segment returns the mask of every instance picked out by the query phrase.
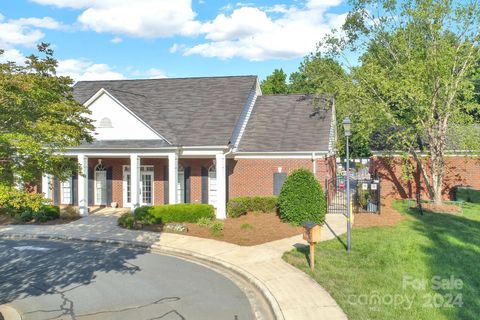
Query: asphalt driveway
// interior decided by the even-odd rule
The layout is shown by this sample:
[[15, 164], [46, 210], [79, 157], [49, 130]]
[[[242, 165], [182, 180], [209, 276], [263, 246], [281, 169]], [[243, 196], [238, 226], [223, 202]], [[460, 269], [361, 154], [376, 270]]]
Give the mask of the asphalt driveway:
[[33, 319], [139, 319], [207, 319], [238, 320], [254, 318], [247, 297], [233, 282], [216, 272], [202, 266], [173, 257], [150, 253], [141, 249], [126, 248], [96, 243], [36, 240], [0, 240], [0, 304], [8, 303], [18, 310], [24, 320]]

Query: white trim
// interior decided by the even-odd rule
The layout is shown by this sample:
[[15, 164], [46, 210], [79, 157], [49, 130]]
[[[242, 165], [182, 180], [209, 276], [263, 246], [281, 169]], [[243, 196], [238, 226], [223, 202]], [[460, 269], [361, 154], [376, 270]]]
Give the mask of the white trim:
[[[107, 192], [108, 194], [107, 185], [107, 169], [100, 161], [93, 169], [93, 187], [94, 205], [98, 206], [103, 205], [107, 206], [108, 205], [107, 200], [108, 197]], [[102, 186], [102, 198], [105, 197], [105, 199], [101, 199], [105, 203], [101, 203], [98, 198], [97, 191], [97, 173], [98, 173], [100, 172], [104, 173], [104, 183]], [[96, 170], [99, 166], [103, 167], [104, 170]]]
[[88, 157], [84, 154], [78, 154], [77, 160], [80, 169], [78, 173], [78, 198], [79, 212], [82, 217], [88, 215], [88, 161]]
[[335, 100], [333, 97], [332, 106], [332, 117], [330, 125], [329, 139], [328, 144], [329, 151], [329, 155], [334, 155], [336, 152], [336, 145], [338, 136], [337, 135], [336, 113], [335, 104]]
[[178, 203], [177, 200], [177, 194], [178, 172], [178, 155], [175, 153], [172, 153], [168, 154], [168, 179], [169, 191], [168, 189], [169, 195], [169, 204], [174, 204]]
[[220, 155], [216, 155], [216, 176], [217, 194], [217, 198], [216, 215], [217, 219], [226, 219], [226, 158], [224, 154]]
[[232, 133], [230, 140], [233, 146], [235, 151], [238, 147], [245, 131], [246, 127], [254, 108], [256, 101], [258, 95], [261, 94], [260, 87], [257, 79], [256, 79], [254, 87], [251, 89], [247, 99], [237, 122]]
[[[167, 143], [171, 144], [171, 142], [169, 141], [158, 132], [149, 125], [142, 119], [139, 117], [132, 111], [123, 104], [116, 98], [105, 89], [101, 88], [90, 98], [84, 103], [84, 107], [88, 107], [104, 94], [105, 94], [118, 104], [120, 106], [123, 108], [135, 118], [139, 121], [154, 133], [162, 139], [166, 141]], [[145, 140], [149, 140], [151, 139], [147, 139]]]
[[[65, 205], [72, 205], [73, 203], [72, 191], [73, 187], [73, 181], [72, 177], [69, 177], [67, 180], [60, 182], [60, 204]], [[65, 184], [68, 183], [69, 185], [68, 190], [69, 188], [68, 203], [65, 199]]]

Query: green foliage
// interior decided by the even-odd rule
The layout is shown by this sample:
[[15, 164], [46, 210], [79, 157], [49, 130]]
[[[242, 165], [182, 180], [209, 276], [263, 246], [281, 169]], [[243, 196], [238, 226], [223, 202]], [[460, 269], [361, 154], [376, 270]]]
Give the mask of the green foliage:
[[[26, 64], [21, 66], [11, 62], [5, 63], [0, 63], [0, 158], [2, 162], [0, 169], [0, 184], [11, 186], [20, 181], [28, 182], [36, 180], [42, 173], [52, 174], [62, 180], [70, 176], [77, 167], [76, 163], [60, 155], [57, 151], [62, 151], [67, 147], [77, 146], [81, 141], [91, 141], [92, 120], [85, 116], [90, 113], [88, 108], [75, 101], [72, 94], [72, 86], [73, 80], [67, 77], [57, 77], [55, 71], [58, 62], [53, 58], [53, 50], [46, 44], [42, 44], [37, 47], [41, 57], [33, 55], [26, 58]], [[0, 50], [1, 56], [4, 50]]]
[[211, 224], [210, 229], [213, 235], [218, 236], [220, 236], [221, 235], [224, 228], [224, 224], [222, 221], [216, 220]]
[[135, 220], [134, 215], [130, 212], [126, 212], [120, 216], [117, 222], [119, 226], [129, 229], [133, 229], [135, 225]]
[[71, 206], [67, 206], [67, 207], [61, 209], [60, 212], [60, 218], [67, 220], [74, 220], [80, 218], [79, 212], [78, 209], [75, 208]]
[[267, 76], [267, 78], [261, 82], [261, 87], [262, 93], [266, 95], [275, 94], [284, 94], [288, 93], [288, 86], [286, 82], [287, 75], [284, 73], [283, 69], [275, 69], [271, 75]]
[[198, 219], [196, 223], [197, 223], [197, 225], [205, 227], [210, 227], [213, 222], [213, 220], [211, 218], [207, 217], [202, 217]]
[[145, 225], [154, 224], [164, 224], [174, 222], [182, 223], [183, 222], [187, 222], [196, 223], [201, 218], [214, 219], [215, 216], [214, 207], [207, 204], [174, 204], [170, 205], [144, 206], [137, 208], [134, 213], [136, 220]]
[[278, 197], [274, 196], [257, 196], [255, 197], [240, 197], [232, 198], [227, 204], [227, 213], [229, 217], [238, 217], [245, 214], [249, 212], [257, 211], [266, 212], [274, 212], [276, 209]]
[[464, 187], [460, 186], [455, 188], [455, 199], [458, 201], [468, 202], [475, 203], [480, 203], [480, 190], [477, 190], [471, 187]]
[[48, 200], [45, 199], [42, 194], [32, 193], [28, 192], [24, 190], [19, 190], [13, 187], [8, 186], [0, 185], [0, 207], [2, 207], [9, 211], [13, 211], [22, 212], [28, 210], [35, 212], [40, 210], [44, 205], [48, 203]]
[[240, 228], [243, 230], [253, 229], [253, 226], [251, 224], [247, 223], [243, 223]]
[[320, 184], [312, 173], [305, 169], [299, 169], [294, 171], [288, 176], [283, 185], [278, 200], [278, 205], [280, 216], [283, 221], [299, 225], [306, 221], [310, 221], [316, 223], [323, 224], [326, 212], [326, 199]]

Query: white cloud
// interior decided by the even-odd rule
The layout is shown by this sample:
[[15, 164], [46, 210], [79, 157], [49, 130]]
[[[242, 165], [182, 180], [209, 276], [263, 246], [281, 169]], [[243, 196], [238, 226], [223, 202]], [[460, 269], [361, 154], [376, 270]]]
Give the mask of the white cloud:
[[[235, 9], [230, 15], [220, 14], [212, 21], [203, 24], [200, 30], [208, 41], [185, 49], [183, 54], [188, 55], [198, 54], [207, 57], [217, 57], [223, 59], [241, 57], [250, 60], [283, 59], [288, 59], [300, 57], [314, 51], [319, 40], [333, 28], [338, 28], [344, 21], [346, 14], [336, 14], [328, 13], [328, 9], [341, 3], [341, 0], [310, 0], [303, 6], [278, 6], [262, 9], [254, 7], [243, 7]], [[270, 12], [275, 13], [276, 17], [268, 16]]]
[[123, 39], [119, 37], [115, 37], [113, 38], [109, 41], [115, 44], [117, 44], [123, 42]]
[[131, 73], [132, 76], [136, 78], [141, 78], [158, 79], [167, 78], [165, 71], [155, 68], [150, 68], [145, 71], [133, 70]]
[[39, 29], [57, 29], [62, 27], [62, 25], [51, 17], [37, 18], [25, 18], [6, 20], [4, 16], [0, 14], [0, 48], [9, 49], [19, 45], [27, 47], [31, 47], [38, 43], [46, 35]]
[[112, 80], [125, 79], [124, 75], [118, 72], [112, 70], [112, 68], [106, 64], [96, 64], [92, 62], [86, 60], [78, 59], [69, 59], [65, 60], [60, 60], [58, 64], [57, 71], [57, 75], [62, 76], [68, 76], [76, 81], [87, 80]]
[[19, 50], [15, 49], [6, 49], [2, 55], [0, 57], [0, 63], [10, 62], [14, 62], [18, 65], [24, 65], [25, 63], [25, 57]]
[[79, 16], [78, 20], [85, 28], [93, 30], [97, 32], [107, 32], [145, 38], [168, 37], [178, 34], [185, 35], [195, 34], [200, 24], [194, 20], [196, 14], [192, 9], [191, 0], [136, 0], [133, 4], [131, 0], [104, 0], [100, 1], [94, 0], [32, 0], [40, 4], [49, 5], [54, 5], [58, 7], [69, 7], [84, 10]]

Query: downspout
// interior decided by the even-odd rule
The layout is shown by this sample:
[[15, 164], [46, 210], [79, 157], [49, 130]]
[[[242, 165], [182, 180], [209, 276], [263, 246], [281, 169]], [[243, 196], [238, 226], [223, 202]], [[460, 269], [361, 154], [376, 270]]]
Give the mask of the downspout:
[[316, 177], [316, 170], [317, 172], [316, 163], [316, 159], [315, 152], [312, 152], [312, 163], [313, 161], [312, 171], [315, 177]]

